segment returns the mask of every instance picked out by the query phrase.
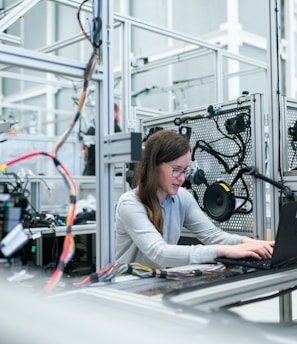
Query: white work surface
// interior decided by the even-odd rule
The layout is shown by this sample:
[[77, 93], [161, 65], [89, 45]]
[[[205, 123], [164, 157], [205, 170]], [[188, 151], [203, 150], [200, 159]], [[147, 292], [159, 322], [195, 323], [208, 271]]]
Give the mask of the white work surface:
[[[163, 280], [159, 278], [140, 278], [128, 275], [117, 277], [113, 282], [103, 282], [80, 288], [59, 292], [44, 296], [40, 292], [28, 295], [28, 290], [18, 287], [5, 290], [4, 285], [0, 286], [0, 301], [5, 312], [1, 312], [0, 320], [2, 325], [0, 336], [1, 342], [18, 343], [37, 343], [50, 344], [70, 342], [74, 344], [83, 343], [138, 343], [147, 344], [152, 343], [173, 344], [183, 342], [188, 344], [195, 343], [212, 344], [217, 342], [229, 344], [237, 343], [250, 344], [260, 343], [296, 344], [297, 331], [294, 325], [277, 322], [270, 323], [270, 319], [261, 318], [261, 303], [255, 303], [248, 306], [254, 308], [254, 321], [247, 321], [244, 314], [240, 316], [232, 311], [222, 311], [219, 307], [233, 302], [293, 287], [297, 284], [297, 268], [272, 274], [221, 283], [200, 288], [187, 282], [185, 288], [180, 288], [180, 282]], [[270, 311], [278, 316], [277, 299], [273, 299]]]

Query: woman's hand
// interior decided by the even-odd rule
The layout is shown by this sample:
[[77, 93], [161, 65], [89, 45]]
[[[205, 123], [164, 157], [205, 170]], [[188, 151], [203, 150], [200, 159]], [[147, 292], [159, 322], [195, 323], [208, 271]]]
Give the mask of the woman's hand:
[[276, 242], [272, 241], [258, 240], [249, 238], [245, 238], [241, 244], [233, 245], [218, 245], [217, 253], [218, 257], [222, 256], [230, 258], [239, 258], [252, 257], [257, 259], [266, 258], [271, 258], [273, 250], [274, 244]]

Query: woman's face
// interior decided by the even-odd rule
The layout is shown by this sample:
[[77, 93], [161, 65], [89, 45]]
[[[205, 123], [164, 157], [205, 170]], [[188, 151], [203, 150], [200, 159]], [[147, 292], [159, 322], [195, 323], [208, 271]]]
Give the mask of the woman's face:
[[178, 190], [185, 181], [185, 176], [184, 169], [188, 167], [190, 163], [191, 157], [190, 151], [184, 155], [172, 161], [160, 164], [157, 168], [158, 168], [158, 184], [157, 195], [160, 202], [164, 201], [167, 195], [175, 195], [178, 191]]

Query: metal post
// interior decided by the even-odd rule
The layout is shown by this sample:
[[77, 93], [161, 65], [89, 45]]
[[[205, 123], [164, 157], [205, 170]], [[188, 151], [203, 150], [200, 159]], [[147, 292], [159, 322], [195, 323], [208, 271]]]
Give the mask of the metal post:
[[279, 310], [280, 322], [291, 322], [293, 318], [292, 315], [292, 296], [291, 292], [286, 294], [279, 297]]
[[100, 158], [96, 160], [96, 222], [97, 226], [96, 231], [96, 266], [97, 270], [110, 263], [114, 260], [114, 202], [113, 198], [114, 192], [114, 165], [104, 163], [104, 136], [109, 135], [114, 132], [113, 106], [114, 102], [113, 93], [113, 50], [112, 46], [113, 24], [113, 12], [112, 1], [107, 0], [97, 1], [98, 8], [97, 12], [101, 14], [102, 24], [102, 53], [103, 75], [103, 81], [98, 83], [97, 92], [97, 99], [96, 108], [98, 116], [96, 123], [96, 156]]
[[[279, 13], [278, 0], [269, 0], [269, 34], [267, 47], [268, 61], [268, 96], [269, 102], [268, 106], [269, 112], [269, 128], [270, 148], [269, 153], [271, 178], [274, 180], [278, 180], [279, 147], [279, 136], [281, 111], [280, 108], [280, 92], [281, 88], [280, 84], [281, 80], [280, 73], [280, 58], [278, 49], [279, 45], [279, 28], [278, 23]], [[278, 200], [278, 190], [272, 187], [270, 188], [271, 220], [271, 228], [273, 232], [277, 226], [279, 217]]]

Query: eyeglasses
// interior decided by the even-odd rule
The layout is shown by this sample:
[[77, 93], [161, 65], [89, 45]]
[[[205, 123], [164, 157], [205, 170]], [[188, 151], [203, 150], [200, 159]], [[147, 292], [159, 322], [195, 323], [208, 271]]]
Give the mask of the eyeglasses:
[[187, 178], [193, 173], [194, 169], [190, 166], [188, 166], [183, 169], [182, 169], [178, 167], [173, 167], [166, 163], [163, 163], [172, 170], [172, 176], [176, 178], [180, 177], [183, 173], [185, 176], [185, 178]]

